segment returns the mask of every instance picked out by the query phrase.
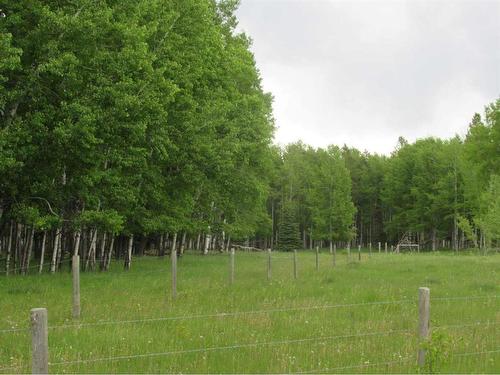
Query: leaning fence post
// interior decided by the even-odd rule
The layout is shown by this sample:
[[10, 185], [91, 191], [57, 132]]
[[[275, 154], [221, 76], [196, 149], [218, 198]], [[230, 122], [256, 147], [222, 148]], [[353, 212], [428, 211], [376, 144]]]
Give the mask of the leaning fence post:
[[81, 309], [80, 306], [80, 259], [79, 255], [74, 255], [72, 258], [72, 284], [73, 288], [72, 299], [72, 316], [76, 319], [80, 318]]
[[267, 276], [268, 280], [272, 279], [271, 278], [271, 249], [268, 249], [268, 253]]
[[171, 261], [172, 281], [172, 298], [176, 299], [177, 293], [177, 251], [178, 250], [174, 249], [171, 252]]
[[298, 278], [297, 261], [297, 250], [294, 250], [293, 263], [294, 261], [294, 278], [296, 279]]
[[235, 249], [233, 248], [231, 248], [230, 257], [230, 284], [233, 284], [234, 282], [234, 271], [235, 262], [234, 264], [235, 253]]
[[316, 246], [316, 271], [319, 271], [319, 246]]
[[48, 374], [48, 327], [47, 308], [33, 308], [30, 313], [32, 338], [32, 374]]
[[[423, 343], [428, 340], [429, 336], [430, 305], [430, 289], [426, 287], [420, 287], [419, 290], [419, 337]], [[418, 352], [418, 366], [422, 368], [425, 366], [426, 358], [426, 349], [421, 347]]]

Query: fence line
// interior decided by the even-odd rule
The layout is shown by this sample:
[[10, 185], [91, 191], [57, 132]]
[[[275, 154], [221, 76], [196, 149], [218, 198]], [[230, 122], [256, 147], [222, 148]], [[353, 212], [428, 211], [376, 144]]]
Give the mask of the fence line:
[[296, 307], [288, 308], [282, 308], [263, 310], [251, 310], [245, 311], [227, 312], [208, 314], [187, 315], [181, 316], [139, 319], [116, 321], [109, 321], [86, 323], [81, 323], [53, 326], [49, 326], [48, 329], [68, 328], [75, 327], [96, 326], [120, 324], [125, 324], [142, 323], [162, 321], [172, 321], [196, 319], [226, 317], [234, 317], [244, 315], [254, 315], [270, 313], [316, 310], [362, 306], [383, 305], [403, 303], [414, 302], [408, 299], [407, 300], [385, 301], [350, 304], [325, 305]]
[[452, 356], [458, 357], [462, 357], [469, 356], [485, 354], [500, 353], [500, 348], [492, 350], [485, 351], [475, 352], [473, 352], [460, 353], [456, 354], [452, 353]]
[[[307, 374], [325, 372], [329, 372], [337, 370], [351, 369], [369, 367], [374, 367], [386, 365], [397, 364], [403, 363], [415, 360], [415, 358], [411, 357], [406, 357], [408, 358], [403, 358], [399, 360], [384, 362], [372, 363], [356, 365], [329, 368], [321, 369], [310, 370], [303, 372], [298, 372], [295, 374]], [[478, 355], [485, 354], [500, 353], [500, 347], [499, 349], [486, 351], [473, 352], [463, 353], [452, 353], [452, 356], [457, 357]]]
[[1, 333], [15, 332], [26, 331], [26, 332], [30, 330], [29, 328], [13, 328], [11, 329], [1, 329], [0, 332]]
[[117, 361], [126, 359], [155, 357], [202, 352], [208, 352], [246, 348], [264, 346], [276, 346], [280, 345], [319, 341], [324, 341], [359, 337], [380, 336], [396, 334], [412, 333], [412, 330], [392, 330], [394, 331], [377, 332], [345, 335], [327, 336], [307, 338], [301, 339], [260, 342], [213, 347], [171, 351], [154, 353], [150, 353], [109, 357], [59, 362], [49, 363], [49, 366], [53, 366], [67, 364], [77, 364], [112, 361]]
[[496, 325], [500, 325], [500, 322], [491, 322], [487, 321], [489, 322], [478, 322], [469, 324], [455, 325], [449, 325], [433, 326], [432, 328], [438, 329], [441, 328], [459, 328], [470, 327], [486, 325], [487, 326]]
[[3, 371], [15, 369], [19, 369], [25, 366], [21, 365], [18, 365], [20, 366], [16, 366], [6, 367], [0, 368], [0, 371]]
[[356, 365], [345, 366], [329, 368], [321, 369], [310, 370], [303, 372], [298, 372], [295, 374], [311, 374], [325, 372], [329, 372], [337, 370], [353, 369], [358, 368], [372, 367], [376, 367], [386, 365], [397, 364], [401, 364], [412, 361], [416, 358], [408, 357], [404, 358], [398, 360], [385, 362], [372, 363]]
[[[37, 264], [26, 268], [22, 267], [10, 269], [9, 270], [8, 272], [23, 271], [26, 270], [39, 268], [41, 264]], [[56, 263], [56, 267], [59, 265], [67, 263], [71, 261], [71, 259], [67, 259]], [[52, 262], [42, 263], [43, 266], [48, 266], [52, 264]], [[2, 270], [4, 271], [0, 271], [0, 274], [6, 274], [7, 272], [6, 270]]]
[[[368, 306], [384, 305], [410, 303], [415, 303], [410, 299], [401, 299], [403, 300], [385, 301], [380, 301], [360, 303], [308, 306], [304, 306], [285, 308], [281, 308], [262, 310], [254, 310], [205, 314], [184, 315], [180, 316], [151, 318], [112, 321], [108, 321], [84, 323], [66, 324], [55, 326], [49, 326], [48, 329], [81, 328], [81, 327], [126, 324], [145, 323], [165, 321], [172, 321], [196, 319], [233, 317], [245, 315], [254, 315], [272, 313], [302, 311], [341, 308]], [[435, 326], [435, 328], [447, 328], [472, 326], [485, 324], [490, 325], [496, 325], [500, 323], [480, 322], [464, 325]], [[29, 331], [29, 328], [13, 328], [11, 329], [0, 329], [0, 333], [16, 332], [23, 331]], [[499, 296], [485, 296], [481, 298], [495, 298]], [[477, 299], [470, 296], [469, 299]], [[458, 298], [465, 299], [463, 297]]]
[[462, 300], [466, 300], [487, 299], [491, 298], [492, 299], [496, 298], [500, 298], [500, 295], [495, 295], [487, 296], [489, 295], [484, 295], [482, 296], [468, 296], [448, 297], [431, 297], [431, 301], [445, 301]]

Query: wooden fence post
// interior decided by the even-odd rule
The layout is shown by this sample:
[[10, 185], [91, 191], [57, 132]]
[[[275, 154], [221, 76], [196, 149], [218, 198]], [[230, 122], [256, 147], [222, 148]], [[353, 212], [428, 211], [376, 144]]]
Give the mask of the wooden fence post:
[[294, 261], [294, 278], [296, 279], [298, 278], [297, 261], [297, 250], [294, 250], [293, 263]]
[[361, 261], [361, 245], [358, 245], [358, 261]]
[[378, 251], [380, 254], [381, 250], [381, 242], [378, 242]]
[[268, 249], [268, 253], [267, 276], [268, 280], [271, 280], [271, 249]]
[[319, 248], [320, 247], [316, 246], [316, 271], [319, 271]]
[[372, 244], [370, 241], [369, 246], [369, 257], [371, 257], [372, 251]]
[[32, 374], [48, 374], [48, 327], [47, 308], [33, 308], [30, 313], [32, 340]]
[[235, 264], [235, 249], [233, 248], [231, 248], [230, 257], [230, 283], [231, 285], [234, 284], [234, 274], [235, 268], [234, 270]]
[[174, 249], [171, 252], [171, 261], [172, 281], [172, 297], [174, 300], [177, 296], [177, 251], [178, 250]]
[[74, 255], [72, 258], [72, 284], [73, 288], [72, 299], [72, 315], [74, 319], [80, 318], [81, 309], [80, 304], [80, 259], [79, 255]]
[[[419, 325], [418, 329], [419, 333], [419, 337], [421, 340], [421, 345], [428, 340], [430, 328], [429, 324], [430, 320], [430, 289], [426, 287], [419, 287]], [[426, 351], [424, 348], [420, 348], [418, 352], [418, 363], [419, 367], [424, 368], [426, 361]]]

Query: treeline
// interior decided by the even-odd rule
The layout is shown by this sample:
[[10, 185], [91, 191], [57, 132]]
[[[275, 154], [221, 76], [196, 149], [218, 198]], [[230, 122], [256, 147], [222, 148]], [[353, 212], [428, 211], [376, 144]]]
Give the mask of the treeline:
[[267, 227], [266, 204], [273, 123], [270, 95], [263, 92], [247, 36], [235, 32], [235, 1], [195, 0], [46, 1], [8, 0], [1, 3], [0, 31], [0, 245], [7, 268], [28, 268], [34, 255], [51, 263], [52, 271], [70, 254], [80, 252], [88, 268], [95, 268], [100, 259], [104, 269], [111, 250], [124, 257], [128, 268], [132, 253], [141, 254], [154, 245], [163, 254], [165, 246], [194, 247], [204, 250], [227, 247], [231, 238], [245, 238]]
[[9, 0], [2, 2], [0, 22], [0, 260], [5, 272], [26, 272], [35, 260], [40, 271], [47, 262], [53, 273], [73, 254], [80, 253], [85, 269], [107, 269], [112, 258], [123, 259], [126, 269], [130, 267], [133, 255], [163, 255], [173, 250], [223, 251], [232, 246], [291, 249], [300, 247], [327, 246], [335, 242], [395, 242], [406, 232], [417, 233], [420, 242], [434, 248], [440, 240], [450, 241], [456, 248], [474, 244], [482, 247], [499, 237], [500, 122], [498, 101], [487, 108], [484, 120], [475, 115], [466, 140], [425, 139], [409, 145], [403, 138], [390, 158], [347, 148], [314, 149], [298, 142], [281, 149], [273, 145], [272, 97], [263, 91], [247, 35], [236, 32], [235, 0], [182, 0], [58, 1]]
[[351, 246], [383, 243], [396, 244], [407, 234], [424, 249], [434, 250], [445, 247], [457, 250], [469, 247], [485, 248], [496, 244], [500, 237], [500, 99], [486, 107], [483, 120], [479, 114], [474, 115], [465, 139], [455, 138], [448, 140], [429, 138], [418, 140], [412, 144], [400, 137], [397, 147], [390, 156], [372, 154], [344, 146], [341, 150], [332, 146], [325, 150], [315, 150], [301, 143], [287, 146], [281, 155], [280, 162], [275, 169], [278, 175], [274, 177], [271, 191], [269, 212], [275, 225], [273, 246], [278, 247], [293, 247], [312, 248], [316, 246], [327, 246], [332, 242], [350, 242]]

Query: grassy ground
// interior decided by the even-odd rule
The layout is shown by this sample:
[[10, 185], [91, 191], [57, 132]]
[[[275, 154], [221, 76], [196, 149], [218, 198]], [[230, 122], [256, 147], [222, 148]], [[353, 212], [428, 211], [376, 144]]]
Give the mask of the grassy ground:
[[[335, 269], [330, 255], [326, 251], [320, 254], [320, 271], [315, 271], [315, 253], [303, 252], [298, 255], [298, 279], [294, 280], [291, 254], [273, 253], [272, 280], [267, 280], [267, 254], [236, 252], [236, 281], [230, 286], [228, 254], [204, 256], [189, 253], [178, 261], [178, 297], [175, 301], [170, 298], [170, 259], [145, 258], [133, 260], [131, 272], [123, 272], [121, 263], [113, 264], [109, 273], [81, 273], [82, 310], [81, 325], [75, 325], [71, 318], [71, 274], [65, 271], [54, 275], [0, 276], [0, 329], [29, 328], [29, 310], [34, 307], [48, 307], [50, 326], [72, 325], [49, 329], [50, 372], [95, 372], [271, 373], [319, 372], [380, 373], [414, 373], [419, 342], [416, 336], [418, 287], [427, 286], [431, 289], [432, 365], [427, 371], [454, 373], [500, 373], [500, 256], [454, 255], [450, 253], [388, 255], [375, 253], [369, 258], [365, 252], [360, 263], [355, 252], [350, 263], [345, 253], [339, 252]], [[0, 332], [0, 373], [30, 372], [30, 332], [24, 331]], [[180, 316], [175, 320], [147, 321], [100, 325], [85, 325], [94, 322], [133, 320]], [[325, 305], [345, 305], [326, 308], [283, 311], [293, 307], [312, 307]], [[206, 317], [200, 315], [244, 311], [253, 313]], [[481, 298], [448, 299], [444, 298], [470, 296]], [[119, 359], [99, 361], [110, 357], [123, 357]], [[158, 355], [133, 357], [153, 353]], [[392, 303], [375, 304], [380, 301]]]

